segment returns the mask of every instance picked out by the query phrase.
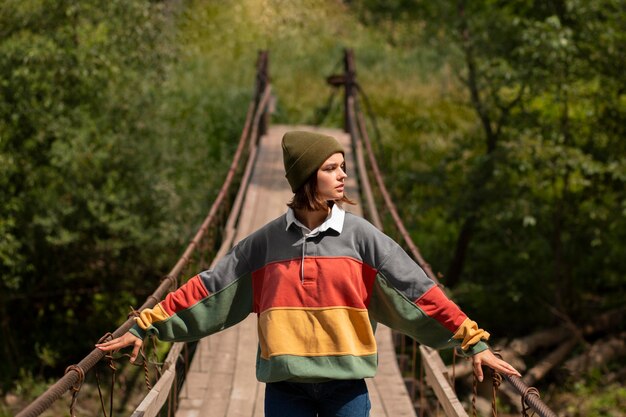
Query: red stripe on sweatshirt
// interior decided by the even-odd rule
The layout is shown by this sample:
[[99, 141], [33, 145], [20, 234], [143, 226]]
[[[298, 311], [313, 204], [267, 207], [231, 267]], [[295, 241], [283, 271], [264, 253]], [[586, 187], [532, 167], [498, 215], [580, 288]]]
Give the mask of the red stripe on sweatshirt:
[[286, 260], [269, 264], [253, 273], [254, 311], [260, 313], [268, 309], [279, 307], [318, 308], [339, 306], [359, 308], [367, 308], [370, 300], [372, 287], [376, 274], [376, 270], [365, 264], [355, 259], [346, 257], [306, 257], [304, 261], [304, 281], [301, 277], [301, 259]]
[[427, 291], [419, 298], [415, 302], [427, 315], [436, 320], [449, 330], [454, 333], [467, 317], [454, 302], [451, 301], [439, 287], [435, 285]]
[[164, 300], [161, 303], [162, 308], [171, 316], [177, 312], [185, 309], [195, 304], [199, 301], [208, 296], [208, 292], [199, 275], [197, 275], [189, 280], [176, 291], [168, 294]]

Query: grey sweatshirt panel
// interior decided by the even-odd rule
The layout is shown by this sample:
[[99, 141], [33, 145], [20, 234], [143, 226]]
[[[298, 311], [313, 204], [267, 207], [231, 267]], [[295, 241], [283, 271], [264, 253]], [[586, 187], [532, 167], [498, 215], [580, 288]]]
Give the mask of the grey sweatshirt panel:
[[299, 228], [295, 227], [285, 230], [286, 224], [286, 215], [284, 214], [257, 230], [237, 244], [243, 254], [245, 253], [250, 265], [251, 271], [255, 271], [265, 266], [269, 263], [285, 260], [300, 258], [301, 256], [303, 237]]
[[216, 293], [225, 288], [240, 277], [245, 276], [249, 276], [251, 269], [246, 257], [243, 254], [238, 246], [235, 246], [219, 261], [215, 265], [214, 269], [201, 272], [199, 275], [203, 283], [210, 294]]
[[301, 246], [302, 235], [295, 230], [285, 231], [286, 222], [284, 214], [243, 239], [225, 254], [216, 264], [213, 269], [204, 271], [199, 274], [209, 293], [216, 293], [227, 287], [241, 277], [245, 276], [249, 277], [252, 272], [264, 266], [269, 262], [280, 260], [299, 258], [301, 254]]
[[[396, 289], [413, 302], [423, 294], [435, 284], [425, 273], [421, 268], [404, 250], [401, 246], [366, 220], [347, 212], [341, 239], [328, 239], [319, 256], [335, 256], [334, 253], [338, 253], [342, 256], [351, 256], [341, 254], [342, 249], [335, 246], [346, 245], [345, 237], [350, 247], [346, 250], [358, 253], [359, 260], [372, 267]], [[330, 252], [325, 253], [326, 249]]]
[[416, 262], [398, 245], [389, 255], [380, 267], [379, 270], [380, 275], [387, 279], [389, 283], [411, 301], [414, 302], [436, 284], [430, 279]]
[[434, 284], [398, 244], [366, 220], [347, 212], [341, 234], [332, 229], [328, 230], [306, 240], [306, 246], [300, 227], [293, 226], [286, 230], [286, 215], [284, 214], [267, 224], [239, 242], [222, 260], [217, 263], [214, 270], [202, 272], [201, 277], [209, 292], [214, 293], [224, 288], [238, 278], [262, 268], [270, 263], [303, 258], [303, 251], [305, 257], [348, 257], [359, 261], [382, 273], [389, 283], [413, 302]]
[[[346, 213], [343, 228], [341, 234], [332, 229], [306, 239], [306, 256], [335, 257], [349, 257], [365, 263], [374, 269], [378, 269], [388, 255], [395, 250], [397, 244], [390, 238], [381, 232], [366, 220], [350, 213]], [[301, 231], [297, 226], [293, 226], [286, 230], [286, 216], [282, 215], [241, 241], [238, 245], [248, 258], [252, 271], [262, 268], [269, 263], [302, 258], [302, 247], [304, 239]]]

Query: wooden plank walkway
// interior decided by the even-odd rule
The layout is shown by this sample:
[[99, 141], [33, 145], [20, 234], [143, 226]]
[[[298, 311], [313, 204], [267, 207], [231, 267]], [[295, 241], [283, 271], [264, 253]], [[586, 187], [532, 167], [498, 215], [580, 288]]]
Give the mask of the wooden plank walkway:
[[[200, 341], [186, 380], [181, 392], [177, 417], [262, 417], [265, 386], [256, 380], [255, 373], [256, 355], [258, 343], [256, 317], [251, 315], [245, 320], [236, 326]], [[347, 150], [346, 159], [349, 175], [354, 172], [355, 166], [351, 152], [349, 136], [340, 130], [314, 128], [306, 126], [291, 126], [275, 125], [270, 128], [268, 134], [262, 137], [253, 174], [245, 198], [242, 212], [239, 220], [235, 243], [255, 230], [284, 213], [292, 194], [285, 178], [280, 144], [283, 134], [290, 130], [303, 130], [318, 131], [336, 137]], [[372, 404], [371, 417], [397, 417], [416, 416], [397, 365], [390, 329], [379, 324], [376, 334], [379, 353], [379, 365], [377, 377], [367, 380]], [[346, 183], [346, 192], [353, 199], [358, 197], [356, 177], [349, 176]], [[359, 205], [345, 207], [352, 212], [361, 216], [361, 209]]]

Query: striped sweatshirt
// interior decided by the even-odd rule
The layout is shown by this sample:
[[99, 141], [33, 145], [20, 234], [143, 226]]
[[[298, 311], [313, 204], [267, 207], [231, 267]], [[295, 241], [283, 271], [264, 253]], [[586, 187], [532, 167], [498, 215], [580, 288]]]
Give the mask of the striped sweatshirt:
[[305, 382], [319, 382], [332, 379], [357, 379], [374, 376], [377, 368], [377, 349], [374, 333], [377, 322], [408, 335], [421, 343], [435, 348], [460, 347], [466, 354], [474, 354], [486, 349], [489, 335], [463, 313], [405, 252], [399, 245], [364, 219], [347, 212], [335, 205], [325, 223], [311, 233], [305, 233], [289, 211], [236, 244], [212, 269], [198, 274], [151, 309], [142, 310], [131, 332], [142, 338], [151, 333], [165, 341], [192, 341], [232, 326], [254, 313], [258, 319], [257, 379], [262, 382], [292, 381]]

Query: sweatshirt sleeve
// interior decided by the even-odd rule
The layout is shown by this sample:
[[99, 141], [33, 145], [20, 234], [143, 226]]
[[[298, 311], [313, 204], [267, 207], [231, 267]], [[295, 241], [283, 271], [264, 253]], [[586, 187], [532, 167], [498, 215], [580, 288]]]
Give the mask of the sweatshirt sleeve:
[[369, 309], [373, 319], [407, 335], [425, 345], [435, 348], [460, 347], [465, 355], [472, 355], [489, 348], [485, 342], [490, 335], [466, 316], [424, 272], [403, 249], [389, 238], [381, 233], [382, 237], [378, 236], [380, 248], [377, 252], [385, 254], [376, 268], [377, 272], [373, 287]]
[[252, 291], [251, 274], [247, 260], [236, 245], [215, 266], [213, 270], [204, 271], [192, 278], [179, 288], [169, 294], [153, 308], [142, 310], [130, 332], [143, 339], [147, 335], [153, 334], [163, 341], [187, 341], [196, 340], [234, 325], [246, 318], [252, 311]]

